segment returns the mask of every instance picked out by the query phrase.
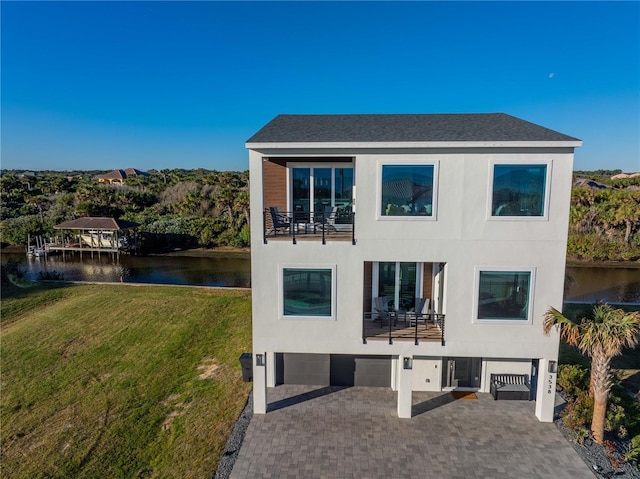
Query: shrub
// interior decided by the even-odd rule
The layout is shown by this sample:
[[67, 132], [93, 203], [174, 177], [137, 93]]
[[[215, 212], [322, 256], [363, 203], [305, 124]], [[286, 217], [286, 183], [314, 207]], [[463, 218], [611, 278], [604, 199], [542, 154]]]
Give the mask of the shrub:
[[588, 369], [578, 365], [559, 365], [557, 382], [567, 394], [574, 397], [578, 395], [580, 392], [588, 390], [590, 375]]
[[632, 438], [625, 451], [623, 455], [624, 459], [628, 462], [635, 461], [640, 461], [640, 434]]
[[611, 403], [608, 407], [606, 412], [605, 423], [605, 429], [613, 433], [619, 437], [624, 437], [626, 434], [626, 419], [625, 409], [620, 405]]
[[581, 427], [576, 430], [575, 435], [575, 439], [577, 443], [581, 445], [584, 444], [585, 440], [589, 438], [590, 434], [588, 430], [588, 429]]
[[570, 400], [562, 415], [565, 425], [570, 428], [575, 429], [590, 425], [592, 419], [594, 402], [588, 391], [580, 391], [574, 398]]

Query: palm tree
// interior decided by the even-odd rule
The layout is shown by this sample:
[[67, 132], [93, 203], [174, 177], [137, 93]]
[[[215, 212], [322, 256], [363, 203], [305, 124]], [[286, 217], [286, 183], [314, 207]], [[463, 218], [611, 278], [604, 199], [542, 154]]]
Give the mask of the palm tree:
[[607, 304], [594, 305], [592, 317], [581, 318], [580, 323], [575, 323], [568, 319], [554, 308], [550, 308], [544, 315], [544, 333], [548, 335], [554, 325], [560, 329], [561, 338], [571, 345], [575, 346], [583, 353], [591, 358], [591, 392], [594, 398], [594, 408], [591, 426], [594, 440], [600, 444], [604, 441], [604, 426], [607, 402], [612, 385], [612, 374], [610, 368], [610, 364], [613, 357], [620, 355], [625, 347], [635, 347], [640, 340], [640, 312], [626, 312], [621, 309], [616, 309]]

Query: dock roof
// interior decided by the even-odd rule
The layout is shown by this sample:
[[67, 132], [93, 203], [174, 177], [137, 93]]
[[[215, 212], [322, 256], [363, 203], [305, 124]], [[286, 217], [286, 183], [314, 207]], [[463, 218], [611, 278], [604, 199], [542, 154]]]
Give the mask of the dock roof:
[[56, 229], [65, 229], [88, 230], [100, 230], [115, 231], [131, 229], [140, 226], [139, 223], [107, 217], [84, 217], [64, 222], [53, 227]]

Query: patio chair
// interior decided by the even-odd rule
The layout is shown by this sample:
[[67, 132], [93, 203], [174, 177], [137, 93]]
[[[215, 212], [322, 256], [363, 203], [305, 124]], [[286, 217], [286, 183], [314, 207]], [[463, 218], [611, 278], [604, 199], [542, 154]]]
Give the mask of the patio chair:
[[381, 327], [391, 321], [394, 316], [394, 313], [390, 312], [388, 308], [388, 298], [385, 296], [374, 298], [374, 307], [375, 321], [379, 323]]
[[291, 233], [293, 224], [288, 216], [281, 211], [279, 207], [269, 207], [269, 209], [272, 221], [272, 231], [276, 236], [278, 230], [288, 230], [291, 235]]
[[426, 322], [429, 312], [430, 298], [416, 298], [415, 303], [415, 307], [411, 311], [407, 312], [407, 318], [412, 326], [419, 320], [422, 319]]
[[335, 224], [338, 208], [337, 206], [332, 207], [330, 206], [325, 206], [322, 216], [318, 218], [315, 218], [314, 229], [324, 230], [326, 227], [326, 231], [336, 231]]

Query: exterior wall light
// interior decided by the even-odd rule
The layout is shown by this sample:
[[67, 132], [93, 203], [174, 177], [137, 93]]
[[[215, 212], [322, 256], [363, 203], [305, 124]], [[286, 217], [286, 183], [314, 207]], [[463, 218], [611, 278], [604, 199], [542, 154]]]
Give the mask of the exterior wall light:
[[557, 373], [557, 361], [549, 361], [548, 368], [548, 372], [551, 373]]
[[265, 355], [263, 354], [256, 354], [256, 366], [265, 366]]
[[406, 358], [403, 358], [403, 368], [407, 370], [411, 370], [412, 368], [412, 358], [408, 357], [404, 357]]

